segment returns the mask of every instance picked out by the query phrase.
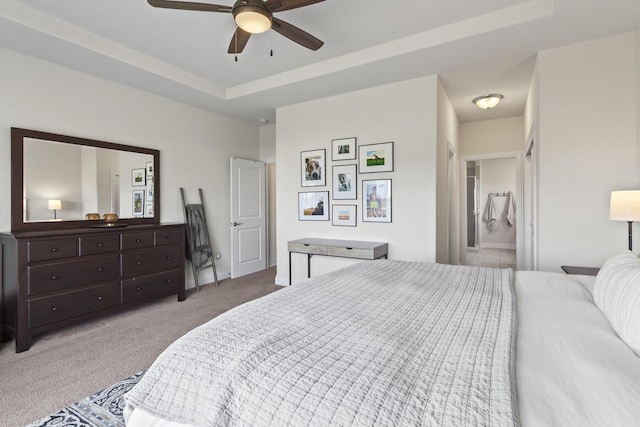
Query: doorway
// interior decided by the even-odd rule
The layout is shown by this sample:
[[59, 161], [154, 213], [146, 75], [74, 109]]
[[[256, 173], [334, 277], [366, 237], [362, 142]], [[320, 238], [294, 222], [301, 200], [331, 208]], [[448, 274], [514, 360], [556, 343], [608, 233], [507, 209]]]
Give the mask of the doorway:
[[461, 159], [460, 169], [464, 176], [460, 185], [460, 243], [461, 263], [465, 265], [476, 265], [505, 268], [522, 268], [523, 255], [522, 210], [523, 195], [522, 172], [522, 153], [494, 153], [485, 155], [465, 156]]

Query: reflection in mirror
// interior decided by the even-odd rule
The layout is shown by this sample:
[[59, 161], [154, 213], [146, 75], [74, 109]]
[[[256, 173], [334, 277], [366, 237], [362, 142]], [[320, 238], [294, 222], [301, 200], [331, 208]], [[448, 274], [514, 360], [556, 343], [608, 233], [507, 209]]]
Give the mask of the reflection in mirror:
[[[115, 213], [121, 218], [143, 217], [149, 218], [154, 216], [153, 203], [153, 155], [144, 154], [30, 138], [24, 138], [24, 194], [23, 222], [66, 220], [83, 220], [89, 213]], [[60, 204], [57, 210], [49, 210], [50, 200], [59, 200]]]
[[159, 154], [158, 150], [20, 128], [11, 128], [11, 232], [26, 231], [40, 231], [104, 225], [101, 220], [105, 214], [117, 214], [119, 226], [150, 224], [158, 224], [160, 207]]

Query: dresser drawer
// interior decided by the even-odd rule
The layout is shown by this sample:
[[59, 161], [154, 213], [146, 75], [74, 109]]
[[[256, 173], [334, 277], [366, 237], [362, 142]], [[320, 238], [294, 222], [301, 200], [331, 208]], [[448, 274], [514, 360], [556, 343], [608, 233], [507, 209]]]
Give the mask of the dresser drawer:
[[181, 246], [172, 246], [170, 247], [164, 247], [148, 250], [131, 252], [122, 254], [122, 277], [136, 277], [177, 268], [179, 268], [184, 261], [184, 248]]
[[179, 269], [170, 271], [146, 276], [139, 278], [129, 279], [122, 282], [122, 303], [124, 304], [145, 299], [152, 296], [175, 292], [182, 283], [183, 272]]
[[80, 255], [85, 256], [106, 253], [119, 252], [119, 234], [108, 234], [110, 235], [86, 236], [80, 236]]
[[117, 279], [119, 271], [119, 259], [117, 254], [91, 258], [79, 258], [62, 262], [57, 262], [33, 266], [29, 266], [27, 270], [28, 290], [28, 294], [32, 295], [67, 289], [82, 285], [88, 285], [94, 283], [104, 282]]
[[146, 248], [154, 246], [154, 231], [143, 231], [145, 232], [123, 233], [121, 235], [121, 246], [122, 250], [129, 250]]
[[35, 241], [27, 241], [27, 261], [32, 262], [59, 259], [78, 256], [78, 242], [76, 238], [68, 238], [64, 239], [47, 240]]
[[184, 229], [180, 228], [170, 228], [166, 229], [158, 230], [155, 233], [155, 242], [156, 246], [163, 246], [168, 245], [179, 244], [183, 242], [184, 233]]
[[48, 297], [28, 299], [29, 321], [29, 327], [34, 328], [48, 324], [68, 319], [93, 312], [115, 307], [119, 304], [119, 290], [118, 283], [107, 284], [78, 290]]

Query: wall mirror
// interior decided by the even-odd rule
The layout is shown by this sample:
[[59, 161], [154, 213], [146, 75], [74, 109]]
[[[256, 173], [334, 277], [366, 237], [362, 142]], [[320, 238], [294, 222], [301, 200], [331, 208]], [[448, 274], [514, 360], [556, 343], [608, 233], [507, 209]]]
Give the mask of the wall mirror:
[[145, 148], [18, 128], [11, 128], [12, 200], [12, 231], [28, 231], [83, 227], [101, 224], [101, 220], [87, 220], [87, 214], [98, 214], [101, 219], [106, 213], [117, 213], [119, 225], [138, 224], [157, 224], [159, 220], [160, 200], [159, 151]]

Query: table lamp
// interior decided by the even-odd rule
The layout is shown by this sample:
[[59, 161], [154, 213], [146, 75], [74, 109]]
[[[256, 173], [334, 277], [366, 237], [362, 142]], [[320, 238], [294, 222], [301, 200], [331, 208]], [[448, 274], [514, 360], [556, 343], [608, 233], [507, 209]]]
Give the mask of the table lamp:
[[635, 221], [640, 221], [640, 190], [630, 190], [626, 191], [612, 191], [610, 201], [610, 220], [628, 221], [628, 247], [631, 252], [632, 248], [632, 223]]
[[57, 210], [61, 210], [61, 200], [48, 200], [48, 208], [49, 210], [53, 210], [54, 215], [54, 219], [57, 219], [56, 212]]

